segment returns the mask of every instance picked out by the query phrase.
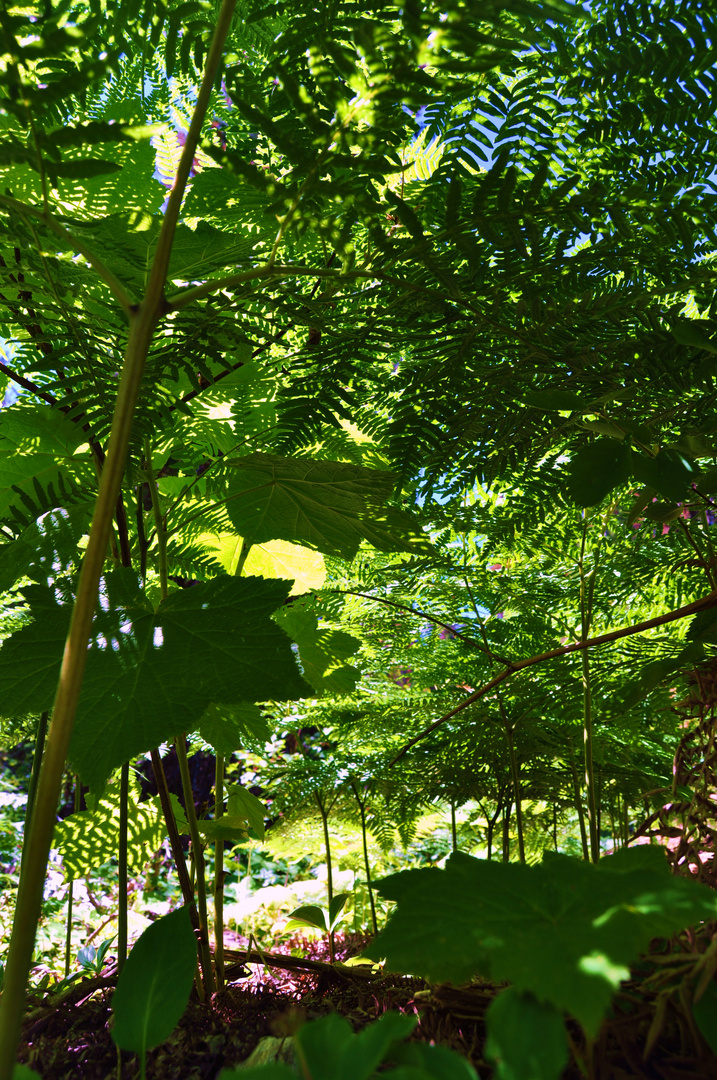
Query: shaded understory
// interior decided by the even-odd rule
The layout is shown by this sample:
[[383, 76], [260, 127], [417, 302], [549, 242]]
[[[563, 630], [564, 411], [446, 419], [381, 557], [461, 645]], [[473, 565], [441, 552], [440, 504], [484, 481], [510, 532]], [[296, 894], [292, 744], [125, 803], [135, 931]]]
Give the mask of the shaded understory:
[[[389, 975], [374, 978], [332, 970], [294, 971], [256, 965], [249, 976], [232, 981], [207, 1004], [193, 998], [172, 1038], [148, 1054], [147, 1080], [214, 1080], [224, 1067], [234, 1067], [247, 1059], [265, 1037], [285, 1038], [302, 1022], [337, 1010], [359, 1029], [391, 1008], [417, 1016], [420, 1021], [413, 1037], [447, 1046], [471, 1060], [482, 1080], [492, 1075], [483, 1057], [486, 1008], [503, 986], [479, 979], [467, 987], [432, 986], [420, 979]], [[670, 965], [657, 950], [630, 981], [623, 984], [593, 1050], [592, 1070], [587, 1065], [587, 1047], [577, 1026], [570, 1027], [573, 1056], [564, 1080], [578, 1080], [588, 1074], [596, 1080], [623, 1080], [628, 1077], [649, 1080], [699, 1080], [717, 1074], [717, 1060], [695, 1029], [689, 1013], [682, 1009], [678, 982], [670, 995]], [[112, 985], [93, 990], [89, 981], [58, 1005], [36, 1007], [25, 1022], [20, 1059], [35, 1068], [44, 1080], [117, 1080], [134, 1080], [140, 1075], [136, 1056], [122, 1052], [121, 1075], [118, 1071], [118, 1054], [110, 1034]], [[349, 938], [337, 945], [337, 955], [344, 958], [359, 951], [366, 939]], [[228, 953], [228, 972], [240, 972], [241, 951]], [[322, 942], [308, 948], [309, 960], [324, 957]]]

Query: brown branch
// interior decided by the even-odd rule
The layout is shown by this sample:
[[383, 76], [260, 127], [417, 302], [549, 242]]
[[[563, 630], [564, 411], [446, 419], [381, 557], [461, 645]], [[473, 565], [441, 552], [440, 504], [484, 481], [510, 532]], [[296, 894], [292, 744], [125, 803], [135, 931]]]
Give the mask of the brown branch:
[[225, 957], [234, 961], [225, 971], [227, 982], [244, 974], [244, 964], [264, 965], [294, 972], [306, 971], [320, 973], [331, 972], [346, 977], [372, 978], [377, 977], [370, 966], [349, 966], [342, 963], [330, 963], [287, 955], [255, 951], [225, 950]]
[[574, 652], [601, 645], [682, 619], [717, 606], [717, 592], [713, 592], [698, 600], [666, 614], [590, 639], [581, 640], [511, 664], [482, 687], [475, 691], [456, 707], [433, 723], [406, 744], [390, 763], [389, 768], [403, 757], [412, 747], [429, 735], [445, 722], [484, 696], [506, 679], [521, 670]]
[[42, 390], [35, 384], [23, 376], [18, 374], [1, 362], [0, 363], [0, 371], [10, 379], [47, 403], [53, 407], [58, 405], [57, 400], [50, 394]]
[[338, 594], [358, 596], [393, 607], [411, 614], [415, 614], [448, 631], [453, 635], [484, 654], [490, 659], [496, 659], [509, 666], [513, 664], [511, 660], [493, 652], [486, 646], [482, 646], [467, 635], [427, 613], [421, 610], [384, 598], [374, 596], [353, 590], [335, 589], [330, 591]]

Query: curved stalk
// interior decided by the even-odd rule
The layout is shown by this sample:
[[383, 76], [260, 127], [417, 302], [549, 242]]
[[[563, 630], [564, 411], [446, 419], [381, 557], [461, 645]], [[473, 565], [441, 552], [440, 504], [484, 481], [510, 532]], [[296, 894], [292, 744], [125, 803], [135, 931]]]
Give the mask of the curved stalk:
[[[40, 716], [37, 728], [32, 767], [28, 790], [28, 795], [23, 832], [24, 841], [28, 837], [37, 784], [43, 755], [48, 724], [49, 714], [46, 710]], [[23, 842], [21, 865], [24, 860], [26, 851], [25, 842]]]
[[88, 642], [97, 601], [99, 585], [130, 440], [132, 422], [148, 352], [157, 324], [166, 311], [164, 292], [169, 259], [184, 192], [235, 7], [235, 0], [222, 1], [197, 101], [165, 213], [144, 299], [140, 304], [128, 310], [129, 334], [113, 417], [107, 456], [100, 479], [100, 486], [63, 657], [46, 749], [39, 777], [27, 851], [26, 866], [19, 885], [2, 998], [0, 1002], [0, 1080], [11, 1080], [25, 1005], [27, 981], [41, 909], [47, 864], [55, 822], [55, 814], [85, 669]]

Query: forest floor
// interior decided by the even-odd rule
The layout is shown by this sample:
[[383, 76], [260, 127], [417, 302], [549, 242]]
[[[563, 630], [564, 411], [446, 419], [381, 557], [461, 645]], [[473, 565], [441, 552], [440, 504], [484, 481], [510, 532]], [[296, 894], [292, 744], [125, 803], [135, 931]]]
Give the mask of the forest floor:
[[[419, 1023], [412, 1037], [450, 1047], [471, 1061], [482, 1080], [489, 1080], [492, 1070], [483, 1058], [485, 1010], [504, 985], [477, 980], [465, 987], [431, 986], [422, 980], [386, 974], [373, 977], [321, 964], [327, 958], [324, 941], [307, 945], [305, 960], [317, 962], [313, 971], [288, 970], [258, 964], [242, 971], [241, 964], [248, 943], [237, 937], [227, 955], [228, 985], [205, 1004], [192, 996], [187, 1011], [171, 1038], [148, 1054], [147, 1080], [214, 1080], [224, 1067], [235, 1067], [251, 1057], [251, 1064], [281, 1058], [285, 1040], [301, 1022], [335, 1011], [349, 1019], [357, 1031], [389, 1009], [415, 1015]], [[592, 1067], [587, 1066], [588, 1049], [577, 1025], [570, 1030], [572, 1057], [563, 1080], [634, 1080], [702, 1080], [717, 1076], [717, 1058], [711, 1053], [680, 1006], [679, 995], [646, 988], [644, 966], [640, 974], [624, 984], [592, 1050]], [[140, 1075], [136, 1056], [123, 1052], [118, 1070], [118, 1052], [110, 1036], [112, 976], [99, 988], [95, 979], [74, 987], [62, 1002], [34, 1007], [25, 1022], [20, 1057], [46, 1080], [134, 1080]], [[367, 939], [349, 935], [337, 940], [337, 960], [344, 960], [362, 950]]]

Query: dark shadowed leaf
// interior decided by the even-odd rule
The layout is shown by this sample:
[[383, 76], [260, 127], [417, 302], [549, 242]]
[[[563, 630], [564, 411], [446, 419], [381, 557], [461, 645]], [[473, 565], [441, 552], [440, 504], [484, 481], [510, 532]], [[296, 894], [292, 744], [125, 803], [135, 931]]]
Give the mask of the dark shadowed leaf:
[[700, 474], [699, 468], [687, 457], [677, 450], [663, 449], [653, 458], [633, 452], [631, 460], [632, 475], [641, 483], [650, 487], [667, 499], [680, 501], [686, 497], [690, 484], [698, 482]]
[[555, 1080], [559, 1080], [568, 1059], [567, 1033], [561, 1013], [550, 1005], [540, 1003], [532, 995], [519, 993], [514, 987], [509, 987], [493, 1000], [486, 1014], [487, 1038], [485, 1052], [487, 1058], [495, 1063], [494, 1080]]
[[180, 908], [158, 920], [146, 929], [133, 948], [121, 973], [112, 1001], [114, 1024], [111, 1030], [113, 1039], [119, 1048], [143, 1055], [150, 1049], [169, 1038], [186, 1009], [197, 963], [196, 943], [187, 908]]
[[311, 546], [323, 552], [349, 559], [355, 555], [362, 540], [366, 540], [380, 551], [417, 551], [425, 549], [427, 542], [421, 532], [417, 518], [388, 504], [396, 479], [393, 474], [340, 462], [284, 458], [266, 454], [252, 454], [231, 462], [235, 475], [230, 480], [227, 513], [238, 532], [252, 544], [277, 539]]
[[625, 444], [609, 438], [604, 438], [582, 447], [572, 457], [566, 469], [568, 493], [579, 506], [590, 506], [598, 504], [611, 491], [628, 480], [630, 473], [630, 448]]
[[[366, 953], [373, 958], [386, 957], [388, 970], [420, 974], [434, 981], [463, 982], [478, 972], [511, 982], [516, 988], [571, 1014], [593, 1035], [597, 1030], [615, 989], [628, 973], [627, 967], [654, 936], [665, 936], [717, 912], [717, 898], [710, 889], [671, 875], [663, 849], [647, 846], [624, 849], [594, 865], [561, 855], [547, 855], [539, 866], [478, 860], [462, 854], [451, 855], [445, 869], [410, 870], [387, 878], [377, 886], [381, 895], [397, 902], [397, 911]], [[426, 935], [424, 925], [430, 912], [432, 932]]]

